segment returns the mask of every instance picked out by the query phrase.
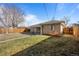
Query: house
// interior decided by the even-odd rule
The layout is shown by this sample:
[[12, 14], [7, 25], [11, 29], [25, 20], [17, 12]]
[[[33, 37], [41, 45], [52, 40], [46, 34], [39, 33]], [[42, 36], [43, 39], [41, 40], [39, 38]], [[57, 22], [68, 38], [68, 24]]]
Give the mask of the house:
[[63, 33], [63, 29], [66, 25], [65, 26], [65, 21], [52, 20], [47, 22], [46, 22], [34, 25], [30, 26], [30, 32], [36, 34], [44, 34], [55, 33], [62, 34]]

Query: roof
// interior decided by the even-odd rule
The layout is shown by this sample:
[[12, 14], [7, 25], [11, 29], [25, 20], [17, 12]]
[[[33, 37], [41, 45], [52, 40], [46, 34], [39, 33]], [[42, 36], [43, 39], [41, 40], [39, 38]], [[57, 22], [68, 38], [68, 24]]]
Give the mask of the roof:
[[65, 21], [54, 20], [50, 20], [52, 21], [49, 21], [42, 23], [30, 26], [31, 27], [41, 27], [41, 25], [48, 24], [52, 24], [61, 23], [65, 23]]
[[75, 26], [79, 26], [79, 24], [75, 23], [76, 24], [72, 24]]
[[37, 27], [41, 27], [41, 25], [39, 24], [35, 24], [37, 25], [33, 25], [28, 28]]
[[50, 24], [61, 23], [65, 23], [65, 21], [53, 20], [47, 22], [41, 23], [41, 25], [46, 24]]

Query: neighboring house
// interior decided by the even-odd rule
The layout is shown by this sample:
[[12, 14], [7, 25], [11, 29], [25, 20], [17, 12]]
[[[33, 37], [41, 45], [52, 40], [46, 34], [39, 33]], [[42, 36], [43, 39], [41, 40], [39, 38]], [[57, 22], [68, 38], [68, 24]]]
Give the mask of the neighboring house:
[[51, 20], [53, 21], [50, 21], [39, 24], [31, 26], [30, 27], [30, 32], [34, 33], [35, 34], [47, 34], [56, 32], [60, 34], [64, 33], [63, 32], [63, 28], [67, 25], [65, 25], [65, 21]]

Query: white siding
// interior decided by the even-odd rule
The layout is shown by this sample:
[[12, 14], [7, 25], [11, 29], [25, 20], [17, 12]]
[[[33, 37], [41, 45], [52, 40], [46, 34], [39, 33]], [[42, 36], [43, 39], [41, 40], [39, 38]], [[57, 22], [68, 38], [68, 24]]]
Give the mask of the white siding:
[[63, 27], [64, 26], [60, 25], [60, 33], [63, 33]]

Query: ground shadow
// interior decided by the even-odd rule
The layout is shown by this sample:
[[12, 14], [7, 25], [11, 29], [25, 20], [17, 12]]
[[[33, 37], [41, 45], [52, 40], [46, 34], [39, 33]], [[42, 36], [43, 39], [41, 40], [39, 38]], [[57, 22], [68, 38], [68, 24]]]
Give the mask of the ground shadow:
[[[71, 39], [73, 38], [66, 38], [62, 37], [64, 38], [60, 37], [51, 37], [47, 39], [46, 39], [39, 43], [35, 45], [21, 51], [11, 56], [70, 56], [75, 55], [73, 56], [78, 55], [79, 55], [79, 41], [73, 40]], [[62, 41], [63, 39], [64, 41]], [[67, 39], [68, 39], [69, 40], [67, 40]], [[66, 40], [65, 40], [65, 39], [66, 39]]]

